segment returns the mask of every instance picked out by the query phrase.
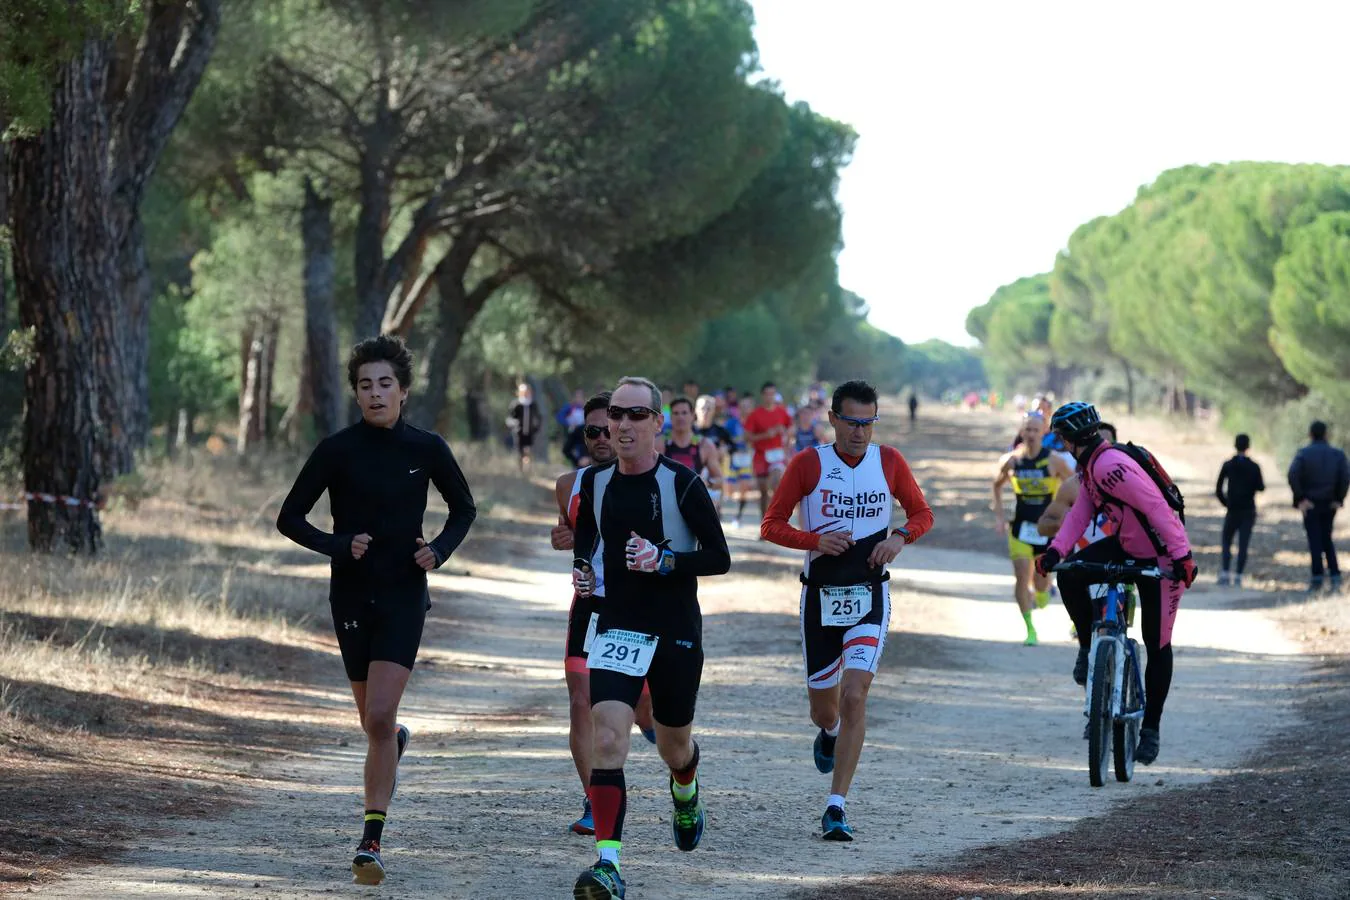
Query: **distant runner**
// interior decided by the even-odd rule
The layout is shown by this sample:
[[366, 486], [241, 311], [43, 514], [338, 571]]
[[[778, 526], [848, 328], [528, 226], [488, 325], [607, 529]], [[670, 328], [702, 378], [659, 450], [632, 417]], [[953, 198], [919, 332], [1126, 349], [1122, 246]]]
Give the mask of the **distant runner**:
[[752, 470], [759, 490], [761, 518], [766, 513], [769, 500], [779, 481], [786, 466], [786, 444], [788, 432], [793, 426], [792, 417], [780, 403], [776, 386], [771, 382], [766, 382], [761, 388], [761, 405], [750, 413], [744, 421], [746, 441], [753, 447]]
[[[1063, 480], [1072, 476], [1072, 469], [1064, 457], [1044, 446], [1042, 440], [1048, 422], [1038, 413], [1028, 413], [1023, 419], [1019, 448], [1001, 456], [992, 486], [992, 508], [998, 534], [1007, 536], [1008, 550], [1015, 576], [1014, 595], [1026, 627], [1025, 646], [1036, 646], [1039, 638], [1032, 619], [1033, 609], [1046, 607], [1049, 602], [1049, 577], [1034, 573], [1033, 562], [1049, 541], [1037, 530], [1037, 523]], [[1005, 518], [1002, 489], [1008, 482], [1014, 487], [1015, 503], [1011, 521]]]

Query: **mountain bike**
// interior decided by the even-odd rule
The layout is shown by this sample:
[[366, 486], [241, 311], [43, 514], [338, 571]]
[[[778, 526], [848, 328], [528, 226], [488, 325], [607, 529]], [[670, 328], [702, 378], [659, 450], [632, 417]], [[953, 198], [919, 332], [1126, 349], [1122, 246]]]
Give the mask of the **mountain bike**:
[[1086, 688], [1085, 713], [1088, 719], [1088, 766], [1091, 786], [1098, 787], [1104, 785], [1112, 756], [1116, 780], [1130, 782], [1134, 768], [1134, 757], [1146, 701], [1136, 642], [1128, 636], [1124, 592], [1120, 583], [1123, 578], [1163, 578], [1161, 570], [1153, 566], [1068, 560], [1056, 566], [1054, 571], [1076, 571], [1101, 575], [1108, 588], [1099, 619], [1093, 623]]

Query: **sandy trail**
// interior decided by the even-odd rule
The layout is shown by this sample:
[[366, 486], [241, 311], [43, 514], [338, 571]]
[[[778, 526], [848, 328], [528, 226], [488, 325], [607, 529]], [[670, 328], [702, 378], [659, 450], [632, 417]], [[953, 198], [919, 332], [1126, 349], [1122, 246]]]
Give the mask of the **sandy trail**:
[[[759, 543], [744, 529], [733, 533], [733, 575], [703, 582], [707, 663], [695, 728], [704, 752], [701, 776], [709, 811], [709, 827], [699, 851], [682, 855], [671, 843], [666, 777], [653, 748], [634, 734], [624, 866], [629, 898], [774, 898], [797, 887], [929, 862], [977, 846], [1047, 833], [1143, 793], [1203, 781], [1234, 767], [1246, 751], [1292, 723], [1290, 692], [1307, 668], [1298, 651], [1242, 593], [1200, 587], [1188, 594], [1176, 630], [1176, 671], [1157, 765], [1137, 769], [1135, 782], [1091, 789], [1086, 779], [1081, 690], [1072, 685], [1069, 621], [1058, 604], [1036, 614], [1043, 646], [1023, 648], [1007, 559], [982, 553], [911, 547], [895, 569], [892, 627], [883, 667], [871, 694], [868, 742], [848, 806], [858, 839], [852, 844], [824, 844], [817, 833], [829, 781], [812, 766], [797, 620], [796, 554]], [[537, 550], [510, 567], [474, 566], [474, 578], [433, 577], [437, 600], [402, 717], [414, 733], [386, 834], [387, 896], [453, 898], [562, 898], [593, 855], [592, 841], [566, 832], [582, 798], [567, 749], [566, 701], [560, 657], [567, 599], [566, 558], [550, 551], [541, 535]], [[249, 803], [218, 820], [173, 823], [174, 832], [121, 858], [34, 891], [50, 897], [306, 897], [371, 891], [349, 884], [363, 745], [353, 720], [345, 741], [297, 750], [285, 763], [263, 769]], [[309, 698], [317, 717], [350, 704], [335, 658], [333, 687]]]

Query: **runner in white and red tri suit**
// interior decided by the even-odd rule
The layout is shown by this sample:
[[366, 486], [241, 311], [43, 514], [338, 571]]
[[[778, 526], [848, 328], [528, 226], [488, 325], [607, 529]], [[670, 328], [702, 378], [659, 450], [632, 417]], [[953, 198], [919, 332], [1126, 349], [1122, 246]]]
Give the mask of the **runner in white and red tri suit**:
[[[817, 770], [834, 775], [821, 830], [826, 840], [852, 841], [852, 832], [844, 813], [845, 798], [858, 763], [864, 739], [867, 694], [883, 652], [890, 616], [889, 574], [886, 568], [906, 546], [931, 529], [934, 517], [903, 456], [896, 448], [871, 444], [872, 427], [877, 419], [877, 391], [865, 381], [848, 381], [835, 389], [829, 419], [836, 440], [793, 456], [761, 526], [761, 536], [769, 542], [806, 551], [800, 603], [804, 658], [812, 721], [819, 727], [814, 753]], [[900, 502], [908, 519], [903, 527], [891, 528], [893, 502]], [[792, 527], [790, 517], [799, 503], [802, 529]]]
[[[565, 648], [565, 677], [569, 695], [569, 740], [572, 757], [585, 792], [588, 787], [592, 764], [593, 740], [588, 653], [596, 619], [593, 597], [579, 598], [575, 593], [569, 613]], [[615, 454], [606, 416], [611, 392], [605, 391], [585, 401], [583, 433], [587, 454], [594, 464], [603, 465], [613, 460]], [[581, 471], [568, 471], [556, 479], [555, 492], [560, 513], [559, 522], [551, 531], [551, 544], [554, 550], [574, 550], [574, 534], [580, 498]], [[645, 738], [654, 743], [650, 695], [645, 687], [635, 713], [635, 719]], [[593, 817], [589, 799], [585, 798], [581, 817], [570, 826], [575, 834], [589, 835], [594, 833]]]

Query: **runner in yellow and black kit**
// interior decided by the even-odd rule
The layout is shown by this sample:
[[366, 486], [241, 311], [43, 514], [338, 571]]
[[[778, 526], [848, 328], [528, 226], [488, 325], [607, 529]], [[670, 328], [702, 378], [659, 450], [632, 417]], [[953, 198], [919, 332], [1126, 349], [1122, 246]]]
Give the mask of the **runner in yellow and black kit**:
[[[1046, 420], [1038, 413], [1030, 413], [1023, 419], [1020, 446], [1002, 456], [992, 487], [996, 529], [1000, 535], [1006, 534], [1015, 577], [1015, 597], [1026, 626], [1025, 645], [1034, 647], [1038, 641], [1032, 618], [1032, 608], [1044, 608], [1049, 603], [1049, 579], [1035, 574], [1033, 567], [1034, 557], [1043, 551], [1049, 540], [1037, 531], [1037, 522], [1052, 500], [1061, 481], [1074, 474], [1068, 460], [1061, 454], [1041, 445], [1047, 426]], [[1008, 483], [1012, 484], [1015, 496], [1014, 512], [1011, 520], [1006, 519], [1001, 490]]]

